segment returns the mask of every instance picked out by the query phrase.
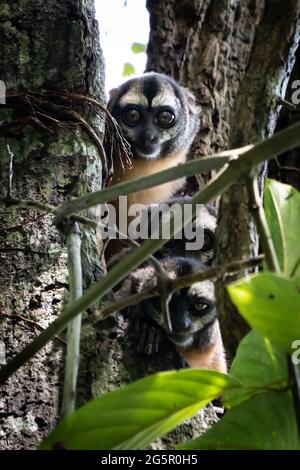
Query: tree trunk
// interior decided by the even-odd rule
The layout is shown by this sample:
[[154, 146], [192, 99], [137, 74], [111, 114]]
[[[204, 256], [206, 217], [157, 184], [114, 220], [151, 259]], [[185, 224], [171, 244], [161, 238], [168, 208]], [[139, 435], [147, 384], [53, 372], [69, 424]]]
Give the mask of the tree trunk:
[[[202, 108], [202, 124], [192, 152], [193, 156], [206, 155], [228, 148], [242, 146], [268, 136], [274, 131], [280, 108], [278, 98], [283, 97], [295, 58], [295, 52], [299, 42], [299, 20], [300, 8], [298, 0], [281, 1], [219, 0], [187, 0], [180, 2], [169, 0], [162, 3], [158, 0], [148, 0], [147, 4], [150, 14], [151, 31], [149, 44], [147, 70], [155, 70], [172, 76], [195, 93]], [[249, 209], [248, 198], [244, 181], [240, 180], [221, 198], [219, 216], [216, 261], [220, 264], [254, 255], [258, 247], [256, 230]], [[228, 352], [233, 355], [238, 343], [247, 330], [247, 326], [229, 300], [223, 283], [218, 282], [216, 291], [224, 341]], [[201, 185], [207, 179], [205, 175], [198, 179]]]
[[[20, 0], [13, 2], [0, 1], [0, 78], [7, 86], [6, 105], [0, 107], [0, 172], [1, 188], [0, 303], [1, 325], [0, 360], [3, 364], [60, 314], [63, 305], [67, 300], [68, 285], [65, 240], [52, 224], [52, 217], [47, 212], [14, 204], [12, 199], [28, 200], [55, 206], [69, 198], [102, 188], [102, 163], [95, 137], [92, 141], [85, 127], [65, 113], [75, 110], [93, 128], [99, 139], [103, 138], [104, 118], [92, 111], [85, 101], [73, 101], [69, 93], [81, 93], [103, 101], [103, 62], [99, 45], [97, 24], [92, 0], [81, 2], [74, 0], [59, 1]], [[62, 358], [65, 347], [58, 339], [50, 343], [22, 368], [1, 388], [0, 449], [30, 449], [35, 447], [57, 422], [60, 397]], [[82, 247], [85, 284], [92, 282], [103, 272], [97, 253], [95, 231], [82, 226]], [[88, 212], [90, 217], [95, 217], [97, 210]], [[90, 394], [86, 383], [85, 396]]]

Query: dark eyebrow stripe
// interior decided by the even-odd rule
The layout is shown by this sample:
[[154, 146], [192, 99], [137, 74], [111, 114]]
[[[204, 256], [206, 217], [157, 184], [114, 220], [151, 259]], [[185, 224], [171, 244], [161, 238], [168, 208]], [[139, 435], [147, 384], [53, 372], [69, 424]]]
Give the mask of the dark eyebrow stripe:
[[156, 77], [146, 77], [143, 86], [143, 94], [147, 97], [148, 101], [149, 107], [151, 107], [153, 98], [158, 94], [159, 90], [159, 85], [158, 81]]

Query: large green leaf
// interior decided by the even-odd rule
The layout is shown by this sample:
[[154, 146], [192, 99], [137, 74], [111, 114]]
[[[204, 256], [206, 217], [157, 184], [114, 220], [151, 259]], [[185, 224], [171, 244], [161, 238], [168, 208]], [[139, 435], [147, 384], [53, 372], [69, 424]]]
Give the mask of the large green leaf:
[[230, 408], [236, 406], [256, 394], [264, 391], [268, 388], [278, 389], [286, 387], [288, 383], [288, 371], [286, 355], [284, 349], [274, 344], [266, 337], [256, 330], [252, 330], [241, 342], [238, 348], [237, 353], [231, 366], [230, 375], [241, 383], [245, 388], [244, 390], [230, 391], [225, 398], [226, 407]]
[[228, 289], [231, 299], [244, 317], [252, 327], [258, 330], [271, 339], [291, 352], [291, 347], [294, 340], [300, 339], [300, 278], [289, 279], [284, 276], [271, 273], [263, 273], [250, 277], [246, 280], [239, 281], [229, 286]]
[[[284, 273], [290, 276], [300, 258], [300, 245], [299, 241], [300, 223], [300, 194], [294, 187], [272, 180], [268, 180], [265, 189], [265, 210], [268, 223], [275, 248], [281, 269]], [[300, 262], [295, 272], [296, 275], [300, 275]]]
[[147, 377], [118, 390], [106, 394], [80, 408], [57, 427], [41, 446], [42, 449], [64, 448], [69, 449], [143, 449], [155, 439], [169, 431], [177, 425], [192, 416], [214, 398], [221, 395], [225, 390], [236, 387], [235, 382], [227, 376], [216, 371], [196, 370], [184, 370], [175, 372], [166, 372]]
[[181, 449], [206, 449], [204, 450], [215, 449], [221, 450], [228, 449], [274, 450], [299, 450], [300, 446], [292, 398], [290, 392], [278, 392], [270, 391], [253, 397], [248, 401], [228, 411], [220, 421], [204, 435], [179, 447]]

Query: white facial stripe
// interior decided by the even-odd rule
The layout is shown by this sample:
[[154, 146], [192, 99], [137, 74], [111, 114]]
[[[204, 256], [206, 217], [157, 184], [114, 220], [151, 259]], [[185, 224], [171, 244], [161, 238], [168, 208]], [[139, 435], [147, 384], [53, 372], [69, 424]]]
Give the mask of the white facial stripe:
[[146, 97], [139, 91], [135, 89], [131, 89], [121, 97], [120, 101], [120, 105], [123, 106], [132, 104], [133, 105], [140, 105], [146, 107], [148, 106], [148, 101]]
[[179, 99], [175, 95], [172, 87], [167, 85], [163, 87], [157, 95], [153, 98], [152, 103], [152, 107], [166, 106], [170, 106], [172, 108], [176, 110], [180, 110], [180, 103]]
[[[179, 111], [181, 106], [180, 101], [175, 94], [172, 86], [168, 84], [164, 84], [160, 86], [160, 90], [157, 95], [153, 99], [151, 104], [153, 108], [163, 106], [169, 106], [175, 110]], [[143, 93], [143, 82], [136, 82], [120, 99], [120, 105], [123, 106], [130, 104], [142, 105], [147, 109], [149, 104], [147, 97]]]
[[204, 297], [211, 301], [214, 301], [214, 286], [212, 282], [208, 281], [204, 281], [202, 282], [198, 282], [194, 284], [191, 286], [189, 291], [191, 295], [199, 296], [203, 295], [203, 297]]

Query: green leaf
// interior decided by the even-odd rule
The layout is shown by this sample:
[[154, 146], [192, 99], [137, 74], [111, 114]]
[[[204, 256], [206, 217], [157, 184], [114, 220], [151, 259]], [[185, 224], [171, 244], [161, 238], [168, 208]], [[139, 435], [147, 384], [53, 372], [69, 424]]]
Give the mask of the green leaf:
[[250, 325], [286, 349], [290, 352], [293, 341], [300, 339], [300, 278], [289, 279], [284, 276], [270, 273], [262, 273], [257, 275], [250, 277], [245, 281], [239, 281], [229, 286], [228, 289], [231, 299], [237, 307], [242, 316], [247, 320]]
[[142, 43], [134, 42], [131, 47], [132, 52], [136, 54], [141, 53], [145, 53], [146, 51], [147, 45]]
[[[268, 180], [265, 189], [265, 210], [268, 223], [275, 248], [281, 269], [286, 275], [290, 276], [300, 258], [300, 245], [299, 241], [300, 221], [300, 194], [294, 187], [280, 183], [274, 180]], [[294, 274], [300, 275], [300, 262]]]
[[297, 431], [297, 427], [291, 394], [288, 392], [283, 393], [270, 391], [253, 397], [249, 400], [227, 412], [223, 418], [217, 423], [204, 435], [183, 445], [179, 446], [180, 449], [204, 450], [219, 449], [217, 450], [232, 449], [271, 450], [300, 450], [300, 445]]
[[50, 436], [42, 443], [41, 449], [65, 448], [86, 450], [91, 449], [142, 449], [148, 446], [153, 440], [166, 433], [185, 420], [191, 417], [215, 397], [219, 396], [227, 389], [236, 387], [235, 383], [226, 375], [213, 371], [199, 370], [195, 369], [160, 373], [137, 381], [119, 390], [108, 393], [90, 402], [79, 409], [58, 426]]
[[239, 346], [234, 360], [231, 366], [230, 375], [244, 386], [246, 390], [241, 390], [228, 392], [227, 396], [225, 397], [226, 407], [231, 408], [241, 403], [256, 394], [264, 391], [268, 388], [278, 389], [286, 387], [288, 383], [288, 372], [286, 354], [284, 350], [273, 343], [266, 337], [256, 330], [252, 330], [249, 334], [244, 337]]
[[122, 73], [124, 77], [129, 76], [135, 74], [135, 67], [130, 63], [125, 63], [124, 65], [123, 72], [124, 73]]

